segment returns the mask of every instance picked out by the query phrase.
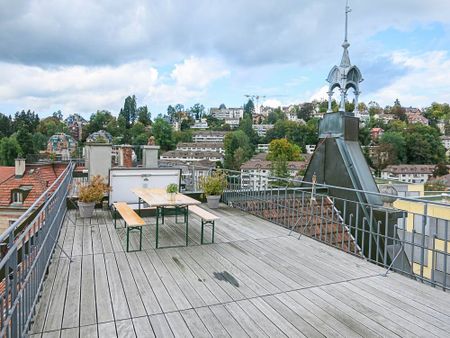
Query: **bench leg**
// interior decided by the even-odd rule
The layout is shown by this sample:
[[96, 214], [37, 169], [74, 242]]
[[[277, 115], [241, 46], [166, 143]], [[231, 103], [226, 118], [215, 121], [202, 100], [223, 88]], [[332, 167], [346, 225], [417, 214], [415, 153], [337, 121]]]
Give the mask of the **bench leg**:
[[185, 227], [185, 234], [186, 248], [188, 245], [189, 239], [188, 234], [189, 230], [188, 225], [188, 206], [186, 206], [184, 210]]
[[129, 252], [130, 252], [129, 247], [129, 238], [130, 232], [134, 231], [135, 230], [139, 230], [140, 235], [139, 242], [139, 250], [131, 250], [134, 251], [141, 251], [142, 249], [142, 227], [127, 227], [127, 236], [126, 241], [127, 239], [126, 247], [126, 251]]
[[210, 225], [211, 227], [212, 233], [211, 240], [210, 244], [214, 243], [215, 225], [215, 221], [206, 221], [202, 219], [201, 222], [201, 244], [205, 244], [204, 239], [204, 230], [207, 225]]
[[157, 250], [159, 246], [159, 241], [158, 243], [159, 237], [159, 219], [160, 207], [157, 207], [156, 210], [156, 227], [155, 240], [155, 244]]

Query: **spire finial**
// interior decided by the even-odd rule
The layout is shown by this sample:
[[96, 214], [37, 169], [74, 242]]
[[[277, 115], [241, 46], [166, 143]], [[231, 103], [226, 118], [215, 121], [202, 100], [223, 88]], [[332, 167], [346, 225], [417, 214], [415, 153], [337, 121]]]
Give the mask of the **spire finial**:
[[[348, 45], [347, 47], [347, 49], [349, 45], [348, 42], [348, 13], [352, 12], [351, 11], [351, 9], [349, 5], [349, 1], [348, 0], [346, 1], [345, 14], [345, 32], [344, 45]], [[346, 48], [345, 46], [344, 48]]]

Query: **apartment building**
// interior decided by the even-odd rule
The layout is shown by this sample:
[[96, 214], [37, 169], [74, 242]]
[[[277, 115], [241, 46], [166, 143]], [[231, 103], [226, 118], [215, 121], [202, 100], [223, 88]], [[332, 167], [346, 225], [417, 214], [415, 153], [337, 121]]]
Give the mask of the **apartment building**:
[[252, 126], [253, 130], [255, 130], [260, 137], [265, 137], [267, 133], [270, 129], [273, 129], [274, 125], [272, 124], [253, 124]]
[[217, 152], [221, 154], [224, 154], [224, 143], [222, 142], [183, 142], [177, 144], [176, 150], [184, 151], [201, 152]]
[[436, 165], [404, 165], [390, 165], [381, 171], [381, 178], [389, 180], [391, 179], [409, 183], [425, 183], [431, 177]]
[[198, 131], [194, 132], [193, 137], [193, 141], [196, 142], [213, 142], [217, 143], [218, 142], [223, 143], [225, 136], [228, 133], [225, 131], [212, 131], [209, 130], [205, 131]]
[[207, 160], [213, 162], [222, 161], [224, 156], [220, 153], [215, 151], [193, 151], [175, 150], [171, 150], [173, 151], [168, 151], [160, 155], [160, 160], [175, 160], [185, 162], [189, 162], [187, 161], [194, 162], [198, 161]]

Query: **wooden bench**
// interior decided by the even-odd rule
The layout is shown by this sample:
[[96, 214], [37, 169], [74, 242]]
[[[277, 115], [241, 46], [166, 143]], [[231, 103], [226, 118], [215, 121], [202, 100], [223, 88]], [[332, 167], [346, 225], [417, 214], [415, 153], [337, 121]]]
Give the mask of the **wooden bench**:
[[[117, 220], [116, 213], [120, 214], [124, 221], [127, 233], [126, 244], [126, 251], [129, 252], [129, 236], [130, 232], [137, 230], [140, 234], [140, 239], [139, 252], [142, 248], [142, 228], [145, 224], [145, 222], [127, 203], [123, 202], [114, 202], [113, 207], [115, 212], [114, 215], [114, 225], [117, 229]], [[137, 249], [133, 251], [138, 251]]]
[[208, 225], [212, 226], [212, 232], [211, 243], [214, 243], [214, 241], [215, 221], [219, 219], [219, 217], [200, 207], [195, 205], [189, 207], [189, 211], [195, 214], [201, 218], [201, 244], [204, 244], [204, 227]]

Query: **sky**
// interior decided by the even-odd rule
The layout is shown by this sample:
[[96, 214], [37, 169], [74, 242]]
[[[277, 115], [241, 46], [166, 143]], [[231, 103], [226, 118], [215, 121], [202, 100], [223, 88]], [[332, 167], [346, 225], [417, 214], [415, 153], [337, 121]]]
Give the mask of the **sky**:
[[[344, 34], [345, 0], [188, 0], [0, 0], [0, 112], [9, 115], [23, 109], [32, 109], [44, 117], [59, 109], [66, 115], [78, 113], [87, 118], [95, 111], [105, 109], [117, 114], [127, 95], [136, 95], [138, 105], [147, 105], [154, 116], [165, 113], [168, 105], [180, 103], [188, 107], [200, 102], [206, 107], [216, 107], [223, 103], [230, 107], [242, 106], [248, 95], [261, 95], [260, 103], [273, 106], [293, 104], [322, 98], [327, 90], [325, 79], [332, 67], [340, 62]], [[433, 102], [450, 102], [450, 1], [446, 0], [351, 0], [349, 22], [350, 59], [362, 72], [364, 80], [360, 85], [362, 102], [376, 101], [383, 106], [392, 104], [397, 97], [404, 106], [426, 107]]]

